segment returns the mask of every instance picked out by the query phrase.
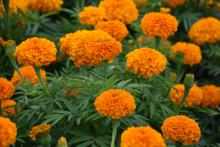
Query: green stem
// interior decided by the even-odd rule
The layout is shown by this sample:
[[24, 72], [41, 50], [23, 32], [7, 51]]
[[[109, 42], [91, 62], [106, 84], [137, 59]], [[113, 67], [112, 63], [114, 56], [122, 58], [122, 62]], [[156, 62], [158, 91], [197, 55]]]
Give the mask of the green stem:
[[112, 136], [111, 145], [111, 147], [115, 147], [115, 141], [117, 133], [118, 125], [117, 123], [113, 122]]
[[161, 38], [157, 36], [155, 36], [155, 49], [160, 50], [159, 48], [161, 40]]
[[178, 114], [179, 114], [181, 110], [184, 105], [190, 90], [191, 89], [185, 86], [185, 90], [184, 95], [182, 99], [181, 103], [178, 108], [177, 113]]
[[175, 145], [177, 147], [182, 147], [182, 143], [178, 142], [176, 142]]
[[182, 79], [184, 75], [186, 70], [185, 68], [186, 67], [181, 64], [178, 64], [177, 67], [177, 75], [176, 82], [177, 84], [181, 82], [181, 78]]
[[20, 77], [21, 77], [24, 82], [25, 80], [25, 79], [21, 72], [20, 71], [18, 66], [15, 60], [15, 59], [10, 56], [8, 56], [10, 61], [14, 68], [18, 73]]

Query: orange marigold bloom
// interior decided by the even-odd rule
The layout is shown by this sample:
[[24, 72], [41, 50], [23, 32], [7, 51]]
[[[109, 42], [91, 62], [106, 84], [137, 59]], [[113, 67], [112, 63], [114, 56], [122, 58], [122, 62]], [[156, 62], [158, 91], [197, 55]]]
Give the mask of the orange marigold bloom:
[[141, 21], [141, 27], [144, 33], [149, 37], [158, 36], [164, 39], [166, 39], [170, 36], [172, 35], [177, 31], [178, 23], [177, 19], [173, 16], [169, 14], [165, 14], [157, 12], [146, 13], [145, 15]]
[[41, 125], [34, 126], [29, 133], [29, 138], [30, 136], [31, 140], [35, 141], [38, 137], [45, 136], [49, 134], [51, 129], [51, 125], [49, 124], [39, 124]]
[[[26, 80], [31, 82], [33, 85], [39, 82], [38, 76], [37, 75], [33, 67], [34, 66], [28, 66], [30, 65], [19, 68], [20, 71], [23, 76]], [[17, 84], [21, 82], [22, 80], [22, 79], [16, 70], [15, 72], [14, 70], [13, 77], [12, 76], [11, 81], [13, 84]], [[41, 70], [41, 75], [44, 80], [46, 78], [46, 74], [45, 70]]]
[[61, 50], [68, 55], [69, 55], [71, 60], [74, 61], [75, 66], [80, 67], [84, 65], [94, 66], [98, 64], [100, 64], [107, 59], [110, 63], [114, 58], [114, 56], [117, 56], [122, 50], [122, 46], [120, 42], [116, 40], [107, 33], [103, 31], [99, 30], [94, 30], [90, 31], [86, 30], [81, 30], [74, 33], [67, 35], [63, 38], [61, 38]]
[[[28, 10], [27, 2], [24, 0], [10, 0], [9, 3], [9, 11], [15, 13], [17, 13], [19, 9], [23, 11], [23, 12], [27, 12]], [[4, 5], [2, 0], [0, 0], [0, 16], [4, 14], [5, 12], [4, 11]], [[1, 14], [2, 12], [3, 14]]]
[[182, 42], [178, 42], [174, 45], [173, 45], [170, 51], [170, 56], [173, 60], [174, 58], [175, 60], [177, 52], [178, 53], [181, 53], [183, 56], [184, 62], [183, 60], [184, 64], [190, 65], [191, 66], [195, 64], [199, 64], [200, 63], [202, 59], [202, 55], [200, 47], [196, 45], [191, 43]]
[[0, 116], [0, 146], [3, 147], [8, 147], [13, 144], [14, 144], [16, 140], [17, 132], [16, 124], [12, 122], [7, 118], [5, 118]]
[[11, 82], [4, 78], [0, 78], [0, 100], [7, 99], [11, 98], [15, 91], [15, 88]]
[[19, 45], [16, 47], [15, 56], [16, 57], [19, 64], [29, 65], [36, 66], [46, 66], [50, 64], [52, 62], [56, 60], [56, 57], [57, 51], [54, 43], [44, 38], [40, 38], [34, 37], [24, 41]]
[[135, 74], [138, 74], [145, 78], [149, 78], [155, 75], [157, 75], [164, 71], [165, 67], [166, 69], [167, 60], [165, 56], [158, 51], [154, 50], [156, 49], [146, 48], [139, 48], [141, 49], [137, 49], [127, 54], [126, 57], [127, 59], [126, 68], [130, 70]]
[[110, 117], [113, 119], [119, 119], [123, 117], [127, 116], [133, 113], [134, 109], [136, 108], [136, 104], [133, 96], [128, 92], [124, 90], [118, 89], [110, 89], [100, 94], [96, 99], [94, 103], [97, 112], [104, 116]]
[[2, 115], [5, 116], [14, 115], [15, 116], [16, 115], [15, 110], [15, 108], [16, 102], [12, 100], [5, 100], [1, 101], [1, 103]]
[[163, 138], [160, 133], [148, 126], [146, 127], [140, 126], [142, 127], [131, 127], [124, 131], [121, 136], [121, 147], [166, 147], [166, 145]]
[[199, 141], [201, 136], [201, 132], [199, 126], [195, 121], [195, 120], [183, 115], [179, 115], [175, 116], [172, 116], [168, 118], [165, 120], [164, 121], [161, 128], [165, 139], [169, 140], [173, 142], [180, 142], [184, 144], [185, 145], [189, 145]]
[[165, 3], [169, 6], [172, 7], [176, 7], [180, 5], [182, 5], [186, 3], [186, 0], [169, 0]]
[[99, 7], [103, 9], [105, 12], [107, 20], [118, 20], [126, 24], [130, 24], [135, 21], [137, 20], [139, 14], [138, 13], [138, 9], [137, 9], [135, 4], [133, 0], [105, 0], [100, 2]]
[[201, 103], [201, 106], [204, 107], [209, 107], [215, 109], [219, 104], [220, 106], [220, 91], [219, 87], [217, 87], [214, 85], [207, 85], [202, 87], [203, 93], [203, 99]]
[[189, 34], [188, 34], [191, 40], [195, 41], [194, 42], [199, 44], [210, 43], [210, 44], [215, 43], [220, 40], [220, 21], [216, 18], [210, 17], [206, 17], [208, 18], [203, 18], [194, 23], [190, 29]]
[[33, 9], [43, 13], [52, 12], [56, 12], [60, 11], [61, 7], [63, 3], [63, 0], [28, 0], [28, 7], [31, 9]]
[[100, 30], [102, 30], [106, 32], [112, 36], [114, 38], [119, 41], [122, 41], [128, 34], [129, 33], [127, 28], [125, 24], [119, 21], [115, 20], [111, 21], [103, 21], [98, 23], [95, 27], [95, 29]]
[[[201, 88], [195, 85], [190, 89], [190, 90], [185, 102], [185, 106], [190, 107], [194, 105], [200, 105], [201, 101], [202, 103], [203, 97], [203, 92]], [[173, 88], [171, 88], [170, 93], [170, 99], [175, 103], [179, 105], [180, 104], [181, 104], [184, 94], [185, 90], [185, 86], [182, 84], [178, 84]]]
[[103, 9], [97, 7], [91, 6], [87, 7], [84, 7], [84, 10], [81, 12], [79, 14], [80, 23], [84, 25], [86, 24], [87, 25], [95, 25], [100, 21], [104, 20], [105, 16], [105, 13]]

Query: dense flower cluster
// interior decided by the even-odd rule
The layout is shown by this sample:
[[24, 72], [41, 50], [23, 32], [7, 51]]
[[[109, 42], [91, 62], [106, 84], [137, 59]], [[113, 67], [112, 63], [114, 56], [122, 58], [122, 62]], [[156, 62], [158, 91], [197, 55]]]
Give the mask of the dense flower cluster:
[[0, 146], [3, 147], [8, 147], [13, 144], [15, 143], [17, 134], [17, 129], [15, 123], [11, 122], [8, 118], [5, 118], [0, 116]]
[[15, 108], [16, 102], [12, 100], [4, 100], [2, 101], [1, 102], [1, 108], [2, 114], [3, 116], [7, 116], [14, 115], [15, 117]]
[[128, 34], [129, 33], [127, 28], [124, 23], [121, 22], [116, 20], [112, 20], [114, 21], [102, 21], [98, 23], [95, 27], [97, 30], [102, 30], [106, 32], [112, 36], [114, 38], [119, 41], [123, 40]]
[[145, 78], [149, 78], [155, 75], [157, 75], [164, 71], [165, 67], [166, 67], [167, 61], [166, 57], [162, 54], [154, 49], [148, 48], [140, 48], [142, 49], [137, 49], [131, 52], [126, 55], [127, 60], [126, 64], [126, 68], [130, 70], [135, 74], [141, 75], [141, 76]]
[[139, 14], [138, 13], [138, 9], [137, 9], [135, 4], [133, 0], [105, 0], [100, 2], [99, 7], [103, 9], [105, 12], [107, 21], [108, 20], [118, 20], [126, 24], [130, 24], [136, 20], [137, 20]]
[[142, 127], [142, 126], [140, 127], [131, 127], [124, 131], [121, 136], [121, 147], [166, 147], [166, 145], [160, 133], [159, 133], [155, 130], [148, 126], [146, 127]]
[[116, 40], [107, 33], [103, 31], [99, 30], [94, 30], [90, 31], [86, 30], [81, 30], [74, 33], [68, 34], [63, 38], [62, 37], [60, 41], [61, 43], [61, 50], [68, 55], [69, 55], [71, 60], [74, 61], [75, 66], [80, 67], [84, 65], [94, 66], [98, 64], [100, 64], [104, 61], [107, 60], [111, 62], [114, 58], [114, 56], [117, 56], [122, 50], [122, 46], [120, 42]]
[[50, 64], [52, 62], [56, 60], [56, 57], [57, 51], [54, 43], [44, 38], [40, 38], [34, 37], [24, 41], [19, 45], [16, 47], [15, 56], [17, 59], [19, 63], [19, 64], [37, 66], [46, 66]]
[[165, 3], [169, 6], [172, 7], [177, 7], [177, 6], [185, 4], [186, 0], [169, 0]]
[[141, 27], [143, 31], [146, 35], [150, 37], [154, 36], [158, 36], [164, 39], [165, 39], [172, 35], [177, 31], [178, 23], [177, 19], [173, 16], [169, 14], [165, 14], [157, 12], [151, 12], [151, 13], [144, 14], [146, 15], [142, 18], [141, 23]]
[[136, 104], [133, 96], [128, 92], [124, 90], [118, 89], [110, 89], [100, 94], [96, 99], [94, 103], [96, 109], [101, 115], [105, 116], [110, 117], [113, 119], [119, 119], [123, 117], [127, 116], [133, 113], [134, 109], [136, 108]]
[[34, 141], [39, 137], [45, 136], [49, 134], [51, 129], [51, 125], [49, 124], [41, 124], [37, 126], [34, 126], [29, 133], [29, 137], [32, 138], [30, 139]]
[[179, 142], [184, 144], [185, 145], [189, 145], [199, 141], [201, 136], [201, 132], [198, 124], [194, 120], [183, 115], [180, 115], [176, 116], [172, 116], [164, 120], [163, 124], [161, 128], [165, 139], [169, 140], [173, 142]]
[[170, 51], [170, 56], [173, 60], [174, 59], [176, 58], [176, 54], [180, 53], [181, 54], [183, 55], [183, 61], [184, 59], [183, 63], [189, 65], [199, 64], [200, 63], [202, 59], [202, 55], [200, 47], [194, 44], [190, 43], [180, 42], [178, 42], [174, 45], [173, 45]]
[[[201, 101], [202, 103], [203, 97], [203, 92], [201, 88], [195, 85], [190, 89], [190, 90], [185, 102], [185, 106], [190, 107], [194, 105], [200, 105]], [[184, 94], [185, 90], [185, 86], [182, 84], [178, 84], [173, 88], [171, 88], [170, 93], [170, 99], [175, 103], [179, 105], [180, 104], [181, 104]]]
[[215, 109], [219, 104], [220, 106], [220, 88], [215, 86], [216, 85], [207, 85], [202, 87], [203, 93], [203, 99], [201, 103], [201, 106], [204, 107], [209, 107]]
[[11, 98], [15, 91], [15, 88], [11, 82], [4, 78], [0, 78], [0, 100], [8, 99]]
[[84, 7], [84, 10], [81, 12], [79, 14], [80, 23], [84, 25], [86, 24], [87, 25], [95, 25], [100, 21], [104, 20], [105, 16], [105, 13], [103, 9], [97, 7], [91, 6], [87, 7]]
[[[23, 76], [26, 80], [31, 82], [33, 85], [39, 82], [38, 76], [37, 75], [33, 67], [28, 65], [29, 66], [26, 66], [19, 68], [19, 70]], [[12, 76], [11, 81], [13, 84], [17, 84], [21, 82], [22, 80], [22, 79], [16, 70], [15, 72], [14, 70], [13, 77]], [[44, 80], [46, 78], [46, 74], [45, 70], [41, 70], [41, 75]]]
[[208, 18], [203, 18], [194, 23], [190, 29], [189, 33], [189, 37], [196, 43], [200, 44], [209, 43], [215, 43], [220, 40], [220, 21], [216, 18], [210, 17], [206, 17]]

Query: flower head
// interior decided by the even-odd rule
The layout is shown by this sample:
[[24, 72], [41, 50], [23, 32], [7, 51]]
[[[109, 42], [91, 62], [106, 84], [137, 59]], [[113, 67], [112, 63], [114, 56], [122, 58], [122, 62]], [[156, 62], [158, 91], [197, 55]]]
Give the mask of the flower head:
[[163, 139], [163, 138], [160, 133], [159, 133], [155, 130], [148, 126], [146, 127], [142, 127], [142, 126], [140, 127], [131, 127], [124, 131], [121, 136], [121, 147], [166, 147], [166, 145]]
[[160, 9], [160, 13], [168, 14], [172, 11], [171, 10], [170, 8], [162, 7]]
[[83, 30], [67, 35], [63, 38], [62, 37], [60, 41], [61, 43], [61, 50], [65, 53], [70, 56], [70, 58], [78, 68], [84, 65], [93, 66], [100, 64], [107, 59], [110, 63], [114, 58], [114, 56], [117, 56], [122, 50], [122, 46], [120, 42], [116, 40], [107, 33], [103, 31], [99, 30], [94, 30], [90, 31], [86, 30]]
[[107, 21], [108, 20], [118, 20], [126, 24], [130, 24], [136, 20], [137, 20], [139, 14], [138, 13], [138, 9], [137, 9], [135, 4], [133, 0], [105, 0], [100, 2], [99, 7], [103, 9], [105, 12]]
[[34, 141], [39, 137], [45, 136], [49, 134], [51, 129], [51, 125], [49, 124], [41, 124], [37, 126], [34, 126], [29, 133], [29, 137], [32, 138], [30, 139]]
[[5, 118], [0, 116], [0, 146], [3, 147], [8, 147], [13, 144], [15, 143], [17, 134], [17, 129], [15, 123], [11, 122], [8, 118]]
[[126, 55], [127, 60], [126, 64], [126, 68], [130, 70], [135, 74], [141, 75], [141, 76], [145, 78], [149, 78], [155, 75], [157, 75], [164, 71], [165, 67], [166, 67], [167, 61], [166, 57], [158, 51], [154, 50], [156, 49], [146, 48], [140, 48], [142, 49], [137, 49], [131, 52]]
[[[194, 105], [200, 105], [201, 101], [202, 103], [203, 97], [203, 93], [201, 88], [195, 85], [190, 89], [190, 90], [185, 102], [185, 106], [190, 107]], [[179, 105], [180, 104], [181, 104], [184, 94], [185, 90], [185, 86], [182, 84], [179, 84], [175, 85], [175, 88], [171, 88], [170, 93], [170, 99], [175, 103]]]
[[[28, 10], [27, 2], [24, 0], [10, 0], [9, 3], [9, 12], [16, 13], [18, 13], [18, 10], [22, 10], [23, 12], [27, 12]], [[4, 14], [5, 12], [4, 11], [4, 4], [2, 0], [0, 0], [0, 16]], [[3, 14], [1, 14], [2, 12]]]
[[189, 145], [199, 141], [201, 136], [201, 134], [199, 126], [194, 120], [183, 115], [179, 115], [175, 116], [172, 116], [164, 120], [163, 124], [161, 128], [165, 139], [169, 140], [173, 142], [179, 142], [184, 144], [185, 145]]
[[52, 62], [56, 60], [56, 55], [57, 51], [54, 43], [44, 38], [40, 38], [34, 37], [24, 41], [19, 45], [16, 47], [15, 56], [16, 57], [19, 64], [29, 65], [36, 66], [46, 66], [50, 64]]
[[[37, 76], [35, 71], [33, 67], [28, 65], [26, 66], [22, 66], [24, 67], [19, 68], [19, 70], [23, 76], [26, 80], [31, 82], [33, 85], [39, 82], [38, 76]], [[12, 76], [11, 81], [13, 84], [17, 84], [21, 82], [22, 80], [22, 79], [16, 70], [15, 72], [14, 70], [13, 77]], [[47, 78], [46, 77], [46, 73], [45, 70], [41, 70], [41, 74], [43, 79]]]
[[84, 7], [84, 10], [81, 12], [79, 14], [80, 23], [84, 25], [86, 24], [87, 25], [95, 25], [100, 21], [104, 20], [105, 16], [105, 13], [103, 9], [101, 8], [96, 7], [92, 6], [88, 6], [90, 7]]
[[189, 34], [188, 34], [191, 40], [198, 44], [211, 43], [209, 44], [215, 43], [220, 40], [220, 21], [216, 18], [210, 17], [206, 17], [208, 18], [203, 18], [194, 23], [190, 29]]
[[15, 88], [11, 82], [4, 78], [0, 78], [0, 100], [8, 99], [11, 98], [15, 91]]
[[186, 0], [169, 0], [165, 3], [169, 6], [172, 7], [176, 7], [180, 5], [182, 5], [186, 3]]
[[209, 107], [215, 109], [219, 104], [220, 106], [220, 91], [219, 87], [217, 87], [214, 85], [207, 85], [202, 87], [203, 93], [203, 99], [201, 103], [201, 106], [204, 107]]
[[170, 56], [173, 60], [174, 58], [175, 60], [177, 52], [178, 53], [181, 53], [183, 55], [184, 63], [184, 64], [191, 65], [191, 66], [195, 64], [199, 64], [200, 63], [202, 59], [202, 55], [200, 47], [194, 44], [190, 43], [180, 42], [178, 42], [174, 45], [173, 45], [170, 51]]
[[110, 117], [113, 119], [119, 119], [122, 117], [128, 116], [128, 115], [132, 114], [136, 106], [134, 98], [130, 93], [124, 90], [118, 89], [110, 89], [100, 94], [96, 99], [94, 103], [96, 109], [101, 115], [105, 116]]
[[143, 31], [148, 37], [157, 36], [161, 37], [161, 38], [165, 39], [172, 35], [177, 31], [178, 23], [177, 19], [173, 16], [169, 14], [165, 14], [157, 12], [146, 13], [145, 15], [141, 21], [141, 27]]
[[1, 101], [1, 103], [2, 115], [5, 116], [14, 115], [15, 117], [15, 108], [16, 102], [12, 100], [5, 100]]
[[112, 36], [114, 38], [119, 41], [122, 41], [128, 34], [129, 33], [127, 28], [124, 23], [121, 22], [116, 20], [112, 20], [114, 21], [103, 21], [98, 23], [95, 27], [97, 30], [102, 30], [106, 32]]

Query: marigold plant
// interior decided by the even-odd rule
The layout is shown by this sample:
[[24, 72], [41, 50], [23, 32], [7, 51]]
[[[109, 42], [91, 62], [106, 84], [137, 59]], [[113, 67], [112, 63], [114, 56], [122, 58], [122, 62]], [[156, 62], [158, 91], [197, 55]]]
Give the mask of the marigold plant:
[[142, 127], [142, 126], [140, 127], [131, 127], [124, 131], [121, 136], [121, 147], [166, 147], [166, 145], [163, 139], [163, 138], [160, 133], [148, 126], [146, 127]]
[[127, 116], [133, 113], [136, 107], [136, 104], [133, 96], [128, 92], [124, 90], [118, 89], [110, 89], [100, 94], [96, 99], [94, 103], [97, 112], [104, 116], [109, 117], [110, 117], [113, 119], [119, 119], [123, 117]]
[[15, 108], [16, 102], [12, 100], [4, 100], [2, 101], [1, 102], [1, 107], [2, 115], [4, 116], [8, 116], [12, 115], [15, 116], [16, 115], [15, 110]]
[[41, 125], [34, 126], [29, 133], [29, 138], [30, 136], [31, 140], [35, 141], [38, 137], [41, 137], [49, 134], [51, 129], [51, 125], [49, 124], [39, 124]]
[[182, 5], [186, 3], [186, 0], [169, 0], [165, 3], [169, 6], [172, 7], [176, 7]]
[[[9, 3], [9, 11], [13, 13], [18, 13], [18, 11], [19, 9], [24, 12], [27, 12], [28, 10], [28, 6], [26, 1], [24, 0], [10, 0]], [[4, 8], [4, 5], [2, 0], [0, 0], [0, 12], [0, 16], [4, 14], [2, 14], [1, 13], [5, 12], [3, 11], [5, 10], [1, 11], [1, 9], [5, 9]]]
[[8, 99], [12, 97], [15, 91], [15, 88], [11, 82], [4, 78], [0, 78], [0, 100]]

